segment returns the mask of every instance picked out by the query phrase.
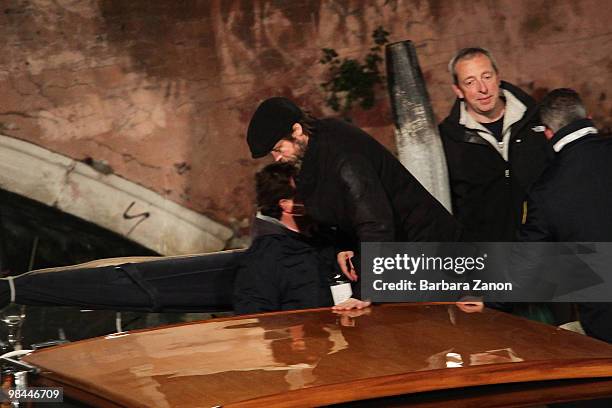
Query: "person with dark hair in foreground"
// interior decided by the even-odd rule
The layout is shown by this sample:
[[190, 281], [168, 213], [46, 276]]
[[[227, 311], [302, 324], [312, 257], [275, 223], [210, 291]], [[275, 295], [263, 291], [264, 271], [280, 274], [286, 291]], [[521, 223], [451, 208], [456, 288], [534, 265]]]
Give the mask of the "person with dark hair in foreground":
[[[540, 114], [546, 128], [545, 133], [556, 154], [554, 161], [529, 191], [526, 222], [519, 231], [520, 241], [581, 242], [599, 242], [612, 241], [612, 218], [609, 213], [612, 208], [612, 139], [601, 137], [593, 123], [587, 116], [585, 108], [578, 94], [570, 89], [557, 89], [550, 92], [541, 103]], [[580, 303], [578, 307], [581, 324], [588, 335], [612, 343], [612, 303]]]
[[293, 163], [300, 169], [296, 177], [297, 196], [305, 204], [308, 214], [319, 224], [336, 229], [344, 238], [345, 244], [338, 256], [338, 262], [344, 273], [352, 280], [358, 279], [355, 271], [347, 266], [347, 261], [354, 256], [352, 249], [358, 247], [361, 242], [419, 241], [454, 241], [460, 238], [460, 226], [445, 209], [386, 148], [362, 130], [344, 121], [330, 118], [318, 120], [311, 117], [287, 98], [275, 97], [266, 100], [259, 105], [250, 122], [247, 135], [247, 141], [253, 158], [261, 158], [271, 153], [276, 161]]
[[[334, 306], [329, 283], [341, 272], [337, 268], [335, 252], [331, 239], [325, 237], [318, 232], [305, 213], [303, 205], [295, 200], [296, 187], [294, 181], [297, 170], [291, 163], [272, 163], [256, 174], [256, 196], [258, 212], [253, 225], [253, 243], [245, 254], [237, 273], [234, 286], [234, 309], [237, 314]], [[359, 309], [367, 307], [371, 303], [350, 298], [334, 307], [339, 310], [355, 308]]]

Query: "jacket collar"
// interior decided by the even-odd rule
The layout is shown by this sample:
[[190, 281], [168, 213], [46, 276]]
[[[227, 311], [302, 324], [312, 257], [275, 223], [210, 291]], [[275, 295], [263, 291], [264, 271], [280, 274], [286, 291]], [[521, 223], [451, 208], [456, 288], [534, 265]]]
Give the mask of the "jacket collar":
[[471, 143], [473, 139], [479, 139], [484, 140], [496, 149], [507, 162], [509, 151], [509, 142], [511, 135], [509, 130], [512, 125], [522, 120], [527, 108], [523, 103], [508, 90], [501, 88], [501, 96], [505, 103], [505, 109], [503, 117], [501, 152], [499, 142], [493, 134], [467, 112], [466, 103], [463, 101], [460, 102], [460, 119], [459, 124], [468, 129], [475, 131], [469, 137]]
[[576, 120], [557, 131], [551, 140], [554, 151], [558, 153], [566, 146], [590, 134], [597, 134], [598, 130], [596, 129], [592, 120], [584, 118], [584, 119]]
[[[505, 115], [509, 115], [508, 119], [504, 118], [504, 129], [515, 123], [515, 133], [530, 120], [536, 112], [536, 107], [535, 103], [531, 97], [519, 88], [505, 81], [501, 81], [500, 87], [507, 103]], [[457, 99], [454, 104], [449, 115], [442, 123], [449, 126], [470, 128], [472, 126], [466, 126], [469, 117], [476, 125], [472, 125], [474, 129], [486, 130], [468, 115], [465, 109], [465, 104], [461, 99]], [[460, 140], [475, 143], [479, 138], [469, 132], [454, 132], [453, 135]]]
[[264, 215], [258, 212], [255, 217], [251, 231], [251, 235], [252, 239], [262, 236], [269, 235], [280, 235], [299, 236], [301, 235], [289, 229], [277, 219], [269, 216]]
[[[527, 110], [527, 106], [524, 104], [508, 90], [502, 88], [502, 97], [505, 102], [505, 107], [503, 129], [504, 133], [508, 127], [521, 120]], [[459, 104], [460, 113], [459, 124], [471, 129], [484, 131], [487, 132], [486, 128], [472, 117], [467, 111], [466, 103], [460, 99]]]

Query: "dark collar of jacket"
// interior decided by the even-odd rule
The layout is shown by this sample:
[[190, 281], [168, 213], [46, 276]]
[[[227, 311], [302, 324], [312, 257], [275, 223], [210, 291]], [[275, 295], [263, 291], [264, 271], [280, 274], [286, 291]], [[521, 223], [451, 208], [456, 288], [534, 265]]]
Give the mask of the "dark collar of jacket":
[[252, 243], [250, 250], [254, 247], [256, 252], [261, 245], [270, 245], [271, 241], [284, 257], [310, 253], [317, 251], [321, 248], [322, 242], [318, 241], [314, 238], [304, 234], [293, 231], [287, 228], [279, 220], [258, 213], [254, 220], [251, 232]]
[[254, 240], [259, 237], [269, 235], [284, 235], [300, 239], [302, 235], [285, 227], [280, 221], [272, 217], [266, 216], [259, 213], [255, 217], [251, 231], [251, 238]]
[[592, 120], [585, 118], [574, 121], [557, 131], [551, 140], [554, 151], [558, 153], [562, 149], [566, 146], [572, 144], [576, 141], [583, 138], [585, 136], [598, 133]]
[[[448, 127], [453, 129], [453, 131], [444, 133], [457, 140], [465, 142], [483, 144], [487, 145], [489, 143], [483, 139], [475, 132], [466, 132], [464, 126], [460, 124], [461, 110], [461, 99], [456, 99], [449, 115], [440, 125], [442, 127]], [[533, 117], [537, 112], [537, 107], [533, 98], [517, 87], [505, 81], [501, 81], [500, 88], [508, 91], [514, 95], [527, 109], [521, 120], [517, 122], [513, 125], [513, 134], [517, 134]]]

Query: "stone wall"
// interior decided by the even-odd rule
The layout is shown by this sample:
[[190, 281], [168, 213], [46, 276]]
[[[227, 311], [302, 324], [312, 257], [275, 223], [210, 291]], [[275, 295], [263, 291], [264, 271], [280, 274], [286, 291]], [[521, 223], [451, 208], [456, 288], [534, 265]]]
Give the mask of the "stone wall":
[[[357, 57], [369, 51], [372, 30], [382, 24], [391, 34], [391, 41], [410, 39], [417, 43], [420, 61], [437, 117], [442, 120], [454, 100], [445, 66], [456, 49], [474, 44], [490, 48], [497, 57], [504, 79], [519, 85], [536, 97], [555, 87], [570, 86], [582, 93], [599, 126], [611, 126], [612, 103], [609, 97], [612, 70], [611, 43], [612, 2], [596, 0], [257, 0], [4, 0], [0, 8], [0, 133], [38, 144], [76, 159], [101, 164], [104, 168], [227, 225], [248, 219], [252, 211], [252, 175], [265, 161], [250, 160], [244, 138], [248, 118], [260, 100], [275, 95], [289, 96], [318, 115], [333, 113], [324, 106], [320, 87], [325, 69], [318, 62], [323, 47], [333, 47], [342, 55]], [[374, 110], [353, 112], [353, 118], [391, 149], [394, 145], [387, 94], [381, 90]]]

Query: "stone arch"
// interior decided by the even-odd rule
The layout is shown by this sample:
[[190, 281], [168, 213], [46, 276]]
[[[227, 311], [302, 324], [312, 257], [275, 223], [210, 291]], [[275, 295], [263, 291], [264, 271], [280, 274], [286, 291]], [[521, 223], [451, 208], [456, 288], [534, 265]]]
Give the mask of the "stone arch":
[[232, 234], [230, 229], [196, 212], [167, 199], [159, 194], [114, 174], [104, 174], [86, 164], [22, 140], [0, 134], [0, 188], [26, 197], [73, 215], [130, 239], [162, 255], [173, 255], [209, 252], [224, 249]]

